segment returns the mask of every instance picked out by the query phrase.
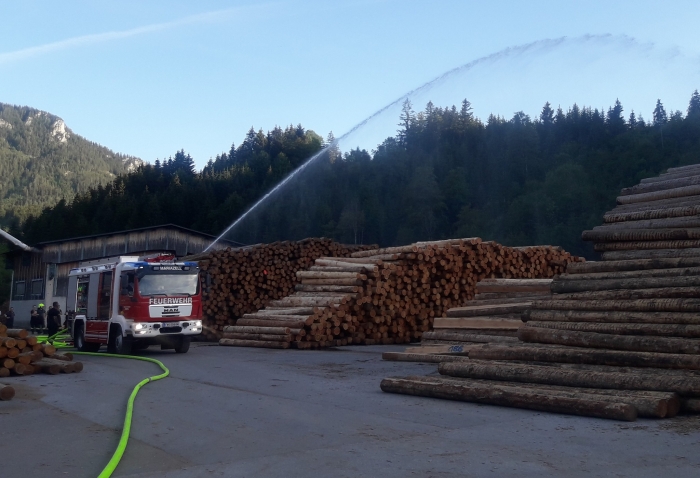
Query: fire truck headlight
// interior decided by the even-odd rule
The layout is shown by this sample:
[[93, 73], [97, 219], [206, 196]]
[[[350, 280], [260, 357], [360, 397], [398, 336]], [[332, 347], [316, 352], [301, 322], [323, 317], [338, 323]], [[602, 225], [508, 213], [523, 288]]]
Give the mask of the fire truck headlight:
[[134, 325], [134, 330], [138, 331], [146, 328], [146, 325], [142, 323], [137, 323], [135, 324]]
[[196, 327], [201, 327], [202, 325], [202, 321], [200, 320], [196, 320], [195, 322], [194, 320], [193, 326]]

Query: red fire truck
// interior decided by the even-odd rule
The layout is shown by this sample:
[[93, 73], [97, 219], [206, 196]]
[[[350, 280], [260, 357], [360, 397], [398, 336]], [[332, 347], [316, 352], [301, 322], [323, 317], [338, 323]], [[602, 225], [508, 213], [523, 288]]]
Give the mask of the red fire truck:
[[189, 348], [191, 336], [202, 333], [202, 314], [201, 291], [198, 265], [194, 262], [175, 262], [161, 255], [154, 258], [122, 257], [101, 263], [85, 265], [70, 271], [67, 309], [75, 312], [72, 333], [75, 345], [80, 351], [97, 351], [101, 345], [107, 345], [109, 353], [125, 354], [157, 344], [163, 349], [173, 349], [179, 353], [186, 353]]

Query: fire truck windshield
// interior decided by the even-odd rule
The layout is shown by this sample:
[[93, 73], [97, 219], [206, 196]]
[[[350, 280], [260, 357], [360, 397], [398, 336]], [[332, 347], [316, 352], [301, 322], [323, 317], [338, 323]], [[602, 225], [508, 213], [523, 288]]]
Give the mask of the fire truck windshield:
[[165, 296], [180, 295], [195, 295], [198, 291], [198, 274], [193, 273], [187, 274], [147, 274], [138, 278], [138, 288], [140, 296], [167, 295]]

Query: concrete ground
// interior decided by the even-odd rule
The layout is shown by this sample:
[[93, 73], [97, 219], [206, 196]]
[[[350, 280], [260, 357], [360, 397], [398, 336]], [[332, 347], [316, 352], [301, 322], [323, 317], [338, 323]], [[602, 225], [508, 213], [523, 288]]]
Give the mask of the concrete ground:
[[[481, 477], [602, 476], [607, 477], [695, 477], [700, 475], [700, 421], [692, 417], [626, 423], [383, 393], [378, 385], [385, 376], [436, 373], [436, 365], [381, 361], [381, 351], [404, 349], [400, 346], [346, 347], [323, 351], [272, 350], [222, 347], [195, 343], [187, 355], [153, 349], [142, 353], [161, 360], [171, 369], [171, 377], [143, 387], [136, 400], [132, 432], [127, 451], [114, 476], [129, 477], [361, 477]], [[15, 386], [18, 395], [10, 402], [0, 402], [1, 476], [6, 477], [96, 477], [116, 449], [123, 421], [126, 401], [135, 383], [159, 372], [155, 364], [101, 357], [81, 357], [86, 369], [80, 374], [52, 376], [40, 375], [3, 379]]]

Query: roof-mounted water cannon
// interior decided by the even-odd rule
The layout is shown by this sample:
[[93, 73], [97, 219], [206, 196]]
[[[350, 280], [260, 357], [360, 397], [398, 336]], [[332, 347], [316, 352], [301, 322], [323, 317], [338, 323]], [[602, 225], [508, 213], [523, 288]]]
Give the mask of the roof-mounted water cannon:
[[139, 261], [151, 263], [175, 262], [176, 258], [175, 254], [162, 252], [139, 257]]

